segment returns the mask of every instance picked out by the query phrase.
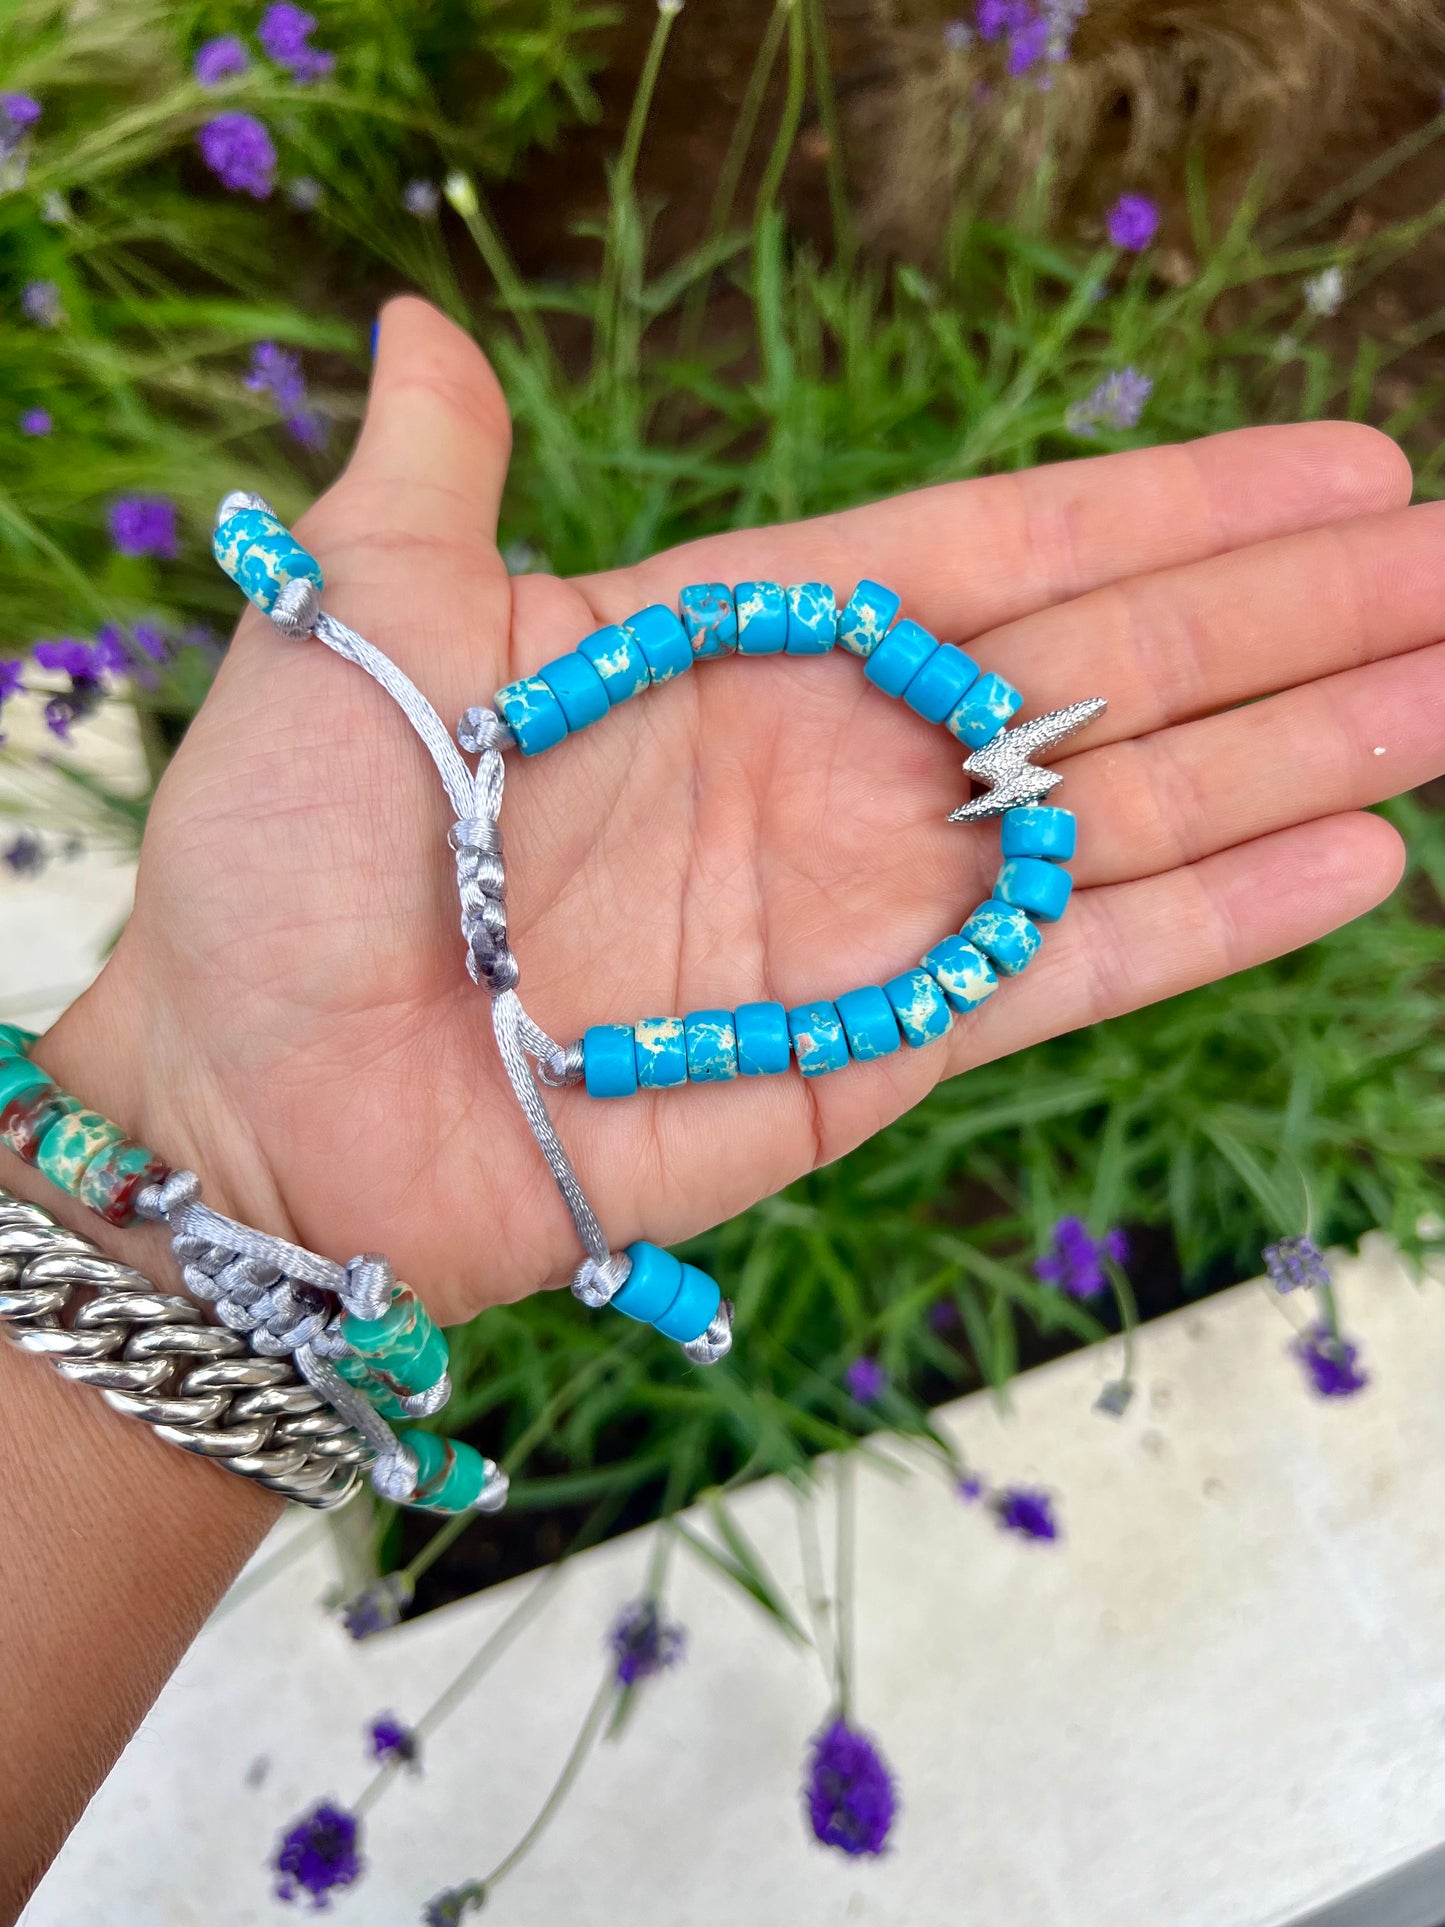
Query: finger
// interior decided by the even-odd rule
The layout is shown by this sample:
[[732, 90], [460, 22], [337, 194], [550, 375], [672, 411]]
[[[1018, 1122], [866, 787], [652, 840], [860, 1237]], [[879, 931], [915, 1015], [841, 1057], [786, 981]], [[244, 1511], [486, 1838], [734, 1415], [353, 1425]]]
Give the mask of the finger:
[[688, 582], [761, 578], [828, 581], [844, 596], [863, 575], [887, 582], [904, 594], [906, 612], [946, 639], [964, 639], [1139, 571], [1168, 568], [1300, 529], [1402, 505], [1410, 498], [1410, 469], [1398, 447], [1375, 431], [1347, 422], [1241, 430], [1193, 442], [927, 488], [857, 509], [785, 527], [735, 532], [689, 543], [631, 568], [578, 580], [602, 620], [619, 620], [648, 601], [669, 600]]
[[371, 389], [359, 439], [336, 493], [346, 499], [347, 525], [384, 544], [398, 534], [431, 543], [494, 546], [500, 501], [511, 449], [510, 418], [500, 386], [482, 351], [466, 333], [425, 302], [410, 296], [388, 302], [381, 315]]
[[1148, 731], [1337, 671], [1421, 648], [1442, 635], [1441, 586], [1445, 571], [1445, 505], [1434, 503], [1320, 528], [1099, 590], [1064, 609], [1043, 612], [997, 632], [980, 651], [1025, 691], [1031, 711], [1041, 711], [1085, 693], [1105, 694], [1111, 706], [1071, 753]]
[[1330, 676], [1269, 699], [1140, 738], [1081, 753], [1068, 761], [1067, 802], [1080, 818], [1080, 843], [1075, 872], [1079, 885], [1092, 886], [1154, 875], [1308, 819], [1369, 806], [1445, 773], [1445, 642], [1412, 654]]
[[1318, 939], [1377, 905], [1395, 888], [1403, 869], [1404, 847], [1395, 830], [1380, 817], [1357, 814], [1316, 819], [1155, 877], [1083, 891], [1028, 972], [955, 1027], [949, 1038], [954, 1072], [999, 1057], [1036, 1041], [1111, 1018], [1256, 965]]

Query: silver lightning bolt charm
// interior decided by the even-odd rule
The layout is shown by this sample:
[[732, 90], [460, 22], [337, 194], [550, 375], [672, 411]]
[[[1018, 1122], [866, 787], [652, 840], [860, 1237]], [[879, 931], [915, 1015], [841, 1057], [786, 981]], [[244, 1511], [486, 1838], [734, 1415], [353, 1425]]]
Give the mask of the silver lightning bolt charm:
[[949, 822], [977, 821], [1001, 815], [1014, 808], [1038, 802], [1063, 779], [1059, 771], [1034, 765], [1030, 758], [1076, 731], [1103, 712], [1107, 703], [1102, 697], [1083, 700], [1001, 732], [992, 742], [969, 756], [962, 766], [966, 774], [987, 783], [989, 790], [949, 814]]

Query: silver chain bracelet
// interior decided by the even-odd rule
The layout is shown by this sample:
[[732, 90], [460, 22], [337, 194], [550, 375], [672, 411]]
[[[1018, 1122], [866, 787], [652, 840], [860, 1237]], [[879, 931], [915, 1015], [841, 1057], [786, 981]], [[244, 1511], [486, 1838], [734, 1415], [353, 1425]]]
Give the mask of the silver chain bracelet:
[[298, 1373], [289, 1356], [258, 1357], [240, 1333], [210, 1323], [192, 1300], [161, 1291], [133, 1267], [110, 1258], [89, 1240], [57, 1223], [48, 1213], [0, 1188], [0, 1327], [22, 1349], [47, 1356], [63, 1377], [98, 1388], [114, 1411], [146, 1421], [160, 1438], [307, 1506], [326, 1510], [341, 1504], [355, 1492], [372, 1449]]

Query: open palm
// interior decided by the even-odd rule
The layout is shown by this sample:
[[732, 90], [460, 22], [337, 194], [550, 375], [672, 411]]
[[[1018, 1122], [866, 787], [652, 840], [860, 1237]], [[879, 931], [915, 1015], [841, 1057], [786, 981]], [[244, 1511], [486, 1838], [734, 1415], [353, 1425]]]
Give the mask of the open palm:
[[[640, 1235], [665, 1243], [701, 1229], [850, 1148], [916, 1102], [942, 1076], [1223, 975], [1313, 939], [1378, 902], [1399, 877], [1399, 838], [1362, 808], [1445, 766], [1445, 647], [1438, 643], [1443, 511], [1407, 507], [1410, 473], [1390, 442], [1349, 424], [1270, 429], [927, 491], [814, 522], [707, 538], [635, 567], [573, 581], [507, 575], [494, 541], [509, 444], [504, 401], [478, 349], [432, 310], [409, 298], [387, 309], [366, 425], [349, 469], [300, 525], [327, 572], [326, 606], [394, 656], [449, 720], [607, 623], [698, 580], [830, 580], [843, 598], [864, 574], [896, 586], [908, 613], [1018, 683], [1030, 714], [1100, 693], [1109, 711], [1069, 745], [1063, 802], [1079, 816], [1076, 902], [1034, 965], [933, 1047], [806, 1082], [796, 1075], [599, 1103], [572, 1089], [550, 1102], [614, 1248]], [[337, 1256], [382, 1249], [448, 1321], [567, 1275], [581, 1254], [497, 1061], [485, 998], [464, 972], [443, 793], [425, 753], [381, 691], [316, 643], [289, 644], [252, 612], [159, 791], [144, 846], [135, 915], [103, 976], [54, 1042], [58, 1062], [82, 1019], [112, 1042], [105, 1090], [82, 1061], [65, 1065], [74, 1083], [173, 1161], [194, 1164], [215, 1204]], [[978, 904], [997, 865], [997, 830], [944, 821], [967, 793], [952, 740], [867, 684], [855, 659], [708, 662], [531, 763], [511, 757], [505, 813], [511, 938], [531, 1015], [563, 1041], [590, 1025], [770, 997], [788, 1006], [900, 973]]]

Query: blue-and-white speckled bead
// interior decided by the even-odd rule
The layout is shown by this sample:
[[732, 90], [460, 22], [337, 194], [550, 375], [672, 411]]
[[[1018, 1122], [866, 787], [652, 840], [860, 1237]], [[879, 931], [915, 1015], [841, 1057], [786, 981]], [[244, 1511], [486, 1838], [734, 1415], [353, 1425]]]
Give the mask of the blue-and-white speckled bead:
[[882, 640], [901, 607], [901, 599], [892, 589], [865, 578], [858, 585], [839, 615], [837, 627], [837, 641], [842, 648], [865, 661]]
[[892, 1007], [905, 1043], [916, 1049], [944, 1036], [952, 1026], [952, 1013], [940, 987], [926, 971], [918, 969], [903, 974], [885, 983], [882, 987]]
[[566, 717], [554, 693], [538, 675], [519, 679], [499, 690], [494, 697], [494, 708], [511, 729], [523, 754], [534, 755], [560, 742], [568, 733]]
[[291, 582], [302, 579], [314, 584], [319, 594], [324, 585], [320, 564], [273, 515], [259, 509], [243, 509], [227, 518], [213, 533], [213, 554], [223, 570], [258, 608], [269, 615], [283, 589]]
[[799, 1070], [806, 1078], [843, 1069], [850, 1061], [847, 1040], [843, 1025], [835, 1007], [830, 1001], [820, 1001], [788, 1010], [787, 1021]]
[[1062, 916], [1068, 904], [1072, 889], [1072, 879], [1069, 871], [1057, 863], [1034, 857], [1012, 857], [1004, 861], [995, 880], [994, 896], [1023, 910], [1040, 922], [1055, 922]]
[[717, 1009], [690, 1013], [685, 1019], [688, 1078], [696, 1082], [731, 1081], [739, 1076], [737, 1036], [732, 1011]]
[[836, 641], [838, 611], [834, 591], [830, 585], [815, 582], [789, 586], [786, 592], [788, 609], [786, 652], [796, 655], [820, 655], [831, 651]]
[[1001, 819], [1001, 853], [1005, 858], [1027, 856], [1066, 862], [1074, 856], [1076, 848], [1076, 821], [1072, 812], [1058, 807], [1035, 804], [1011, 809]]
[[971, 749], [982, 748], [993, 739], [1019, 709], [1023, 700], [1019, 691], [995, 672], [988, 672], [975, 683], [964, 699], [946, 720], [947, 730]]
[[633, 1026], [638, 1088], [650, 1090], [674, 1088], [688, 1081], [688, 1064], [683, 1020], [675, 1017], [645, 1019]]
[[921, 960], [923, 968], [934, 977], [952, 1009], [959, 1014], [974, 1009], [988, 998], [997, 987], [998, 979], [995, 970], [983, 954], [960, 935], [952, 935], [941, 941]]
[[654, 604], [633, 615], [624, 626], [640, 647], [647, 663], [650, 679], [655, 684], [666, 683], [693, 666], [693, 646], [684, 627], [675, 613], [662, 604]]
[[738, 624], [738, 653], [745, 655], [764, 655], [782, 652], [787, 640], [788, 618], [787, 600], [781, 585], [773, 582], [751, 581], [735, 585], [734, 600]]
[[638, 643], [619, 625], [608, 625], [586, 637], [579, 643], [577, 652], [592, 664], [604, 686], [610, 705], [616, 707], [649, 686], [650, 676], [646, 659]]
[[698, 660], [711, 659], [736, 652], [738, 640], [738, 623], [732, 593], [724, 583], [690, 585], [682, 590], [679, 597], [679, 612], [690, 639], [694, 658]]
[[1000, 972], [1012, 976], [1024, 970], [1041, 946], [1041, 933], [1024, 912], [997, 899], [990, 898], [963, 925], [961, 935], [988, 957]]

